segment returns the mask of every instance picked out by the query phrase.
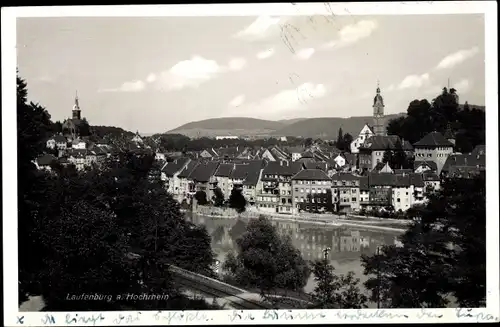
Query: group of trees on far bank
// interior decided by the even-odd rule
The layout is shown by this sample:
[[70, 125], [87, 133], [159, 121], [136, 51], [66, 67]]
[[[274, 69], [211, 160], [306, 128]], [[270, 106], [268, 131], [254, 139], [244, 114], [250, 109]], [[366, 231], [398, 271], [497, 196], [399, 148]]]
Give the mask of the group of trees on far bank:
[[206, 192], [202, 190], [197, 191], [194, 196], [195, 200], [196, 200], [198, 205], [213, 205], [216, 207], [227, 207], [235, 209], [239, 213], [243, 213], [246, 209], [247, 203], [248, 203], [243, 193], [241, 188], [233, 187], [227, 201], [224, 194], [220, 187], [215, 187], [211, 200], [209, 200]]

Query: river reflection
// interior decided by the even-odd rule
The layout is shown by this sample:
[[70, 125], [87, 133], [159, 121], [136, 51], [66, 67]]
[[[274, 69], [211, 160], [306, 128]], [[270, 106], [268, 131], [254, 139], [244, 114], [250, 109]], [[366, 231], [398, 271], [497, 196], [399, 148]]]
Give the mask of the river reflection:
[[[323, 224], [308, 223], [277, 220], [270, 220], [280, 233], [290, 235], [294, 246], [301, 251], [304, 260], [313, 260], [322, 259], [324, 255], [323, 250], [328, 247], [330, 248], [329, 259], [338, 274], [344, 274], [352, 270], [363, 283], [368, 278], [363, 274], [363, 270], [360, 260], [361, 254], [371, 254], [375, 253], [377, 246], [395, 244], [400, 233], [380, 231], [360, 230], [350, 227], [340, 227]], [[198, 225], [204, 225], [212, 239], [212, 248], [218, 260], [222, 263], [228, 252], [236, 252], [236, 241], [245, 231], [249, 220], [244, 218], [232, 219], [201, 216], [189, 213], [187, 219]], [[310, 293], [314, 288], [314, 280], [312, 275], [304, 290]]]

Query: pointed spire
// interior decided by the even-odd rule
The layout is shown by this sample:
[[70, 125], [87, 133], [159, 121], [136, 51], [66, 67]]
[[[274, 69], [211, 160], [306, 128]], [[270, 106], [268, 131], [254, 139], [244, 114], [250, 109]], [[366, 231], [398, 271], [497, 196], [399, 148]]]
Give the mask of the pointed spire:
[[377, 80], [377, 89], [376, 90], [377, 94], [380, 94], [380, 82], [381, 81]]
[[79, 107], [79, 103], [77, 91], [75, 91], [74, 109], [74, 110], [78, 110], [80, 109]]

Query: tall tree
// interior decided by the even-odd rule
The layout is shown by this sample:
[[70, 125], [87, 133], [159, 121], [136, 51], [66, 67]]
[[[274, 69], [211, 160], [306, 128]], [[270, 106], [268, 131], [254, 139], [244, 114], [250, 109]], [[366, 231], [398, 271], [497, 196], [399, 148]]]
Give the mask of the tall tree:
[[343, 150], [344, 148], [344, 137], [343, 132], [341, 126], [338, 131], [337, 141], [336, 142], [336, 146], [339, 150]]
[[347, 133], [343, 135], [343, 141], [342, 139], [343, 147], [342, 151], [350, 152], [350, 144], [351, 144], [353, 140], [353, 136], [351, 134]]
[[207, 195], [205, 191], [200, 190], [195, 193], [194, 197], [199, 205], [206, 205], [208, 202]]
[[237, 240], [238, 253], [236, 257], [233, 255], [229, 255], [223, 268], [239, 285], [259, 288], [262, 296], [269, 298], [268, 295], [278, 290], [283, 290], [296, 291], [301, 289], [306, 285], [310, 272], [307, 264], [302, 258], [299, 250], [294, 248], [289, 237], [279, 234], [274, 226], [272, 226], [269, 220], [262, 216], [257, 219], [251, 220], [247, 226], [246, 232]]
[[401, 239], [402, 246], [383, 246], [381, 254], [370, 256], [362, 256], [365, 274], [374, 275], [365, 284], [368, 289], [372, 291], [372, 300], [380, 299], [384, 306], [397, 308], [420, 307], [445, 307], [448, 302], [448, 295], [454, 295], [460, 307], [479, 307], [485, 305], [486, 255], [485, 232], [486, 228], [485, 199], [485, 181], [481, 176], [473, 179], [449, 179], [444, 181], [440, 190], [429, 195], [429, 200], [425, 207], [413, 209], [409, 218], [417, 218]]
[[224, 205], [224, 203], [225, 199], [224, 194], [220, 188], [218, 187], [216, 187], [214, 191], [213, 201], [215, 206], [220, 207]]
[[230, 195], [229, 200], [229, 205], [230, 207], [235, 209], [238, 213], [243, 213], [246, 209], [247, 201], [242, 193], [242, 190], [238, 188], [233, 188]]
[[327, 260], [318, 260], [313, 262], [312, 269], [317, 284], [312, 294], [312, 299], [315, 304], [315, 307], [334, 309], [350, 309], [367, 308], [367, 298], [361, 291], [358, 285], [359, 283], [359, 279], [355, 278], [353, 272], [350, 272], [346, 275], [342, 275], [338, 276], [334, 274], [334, 267], [327, 262]]

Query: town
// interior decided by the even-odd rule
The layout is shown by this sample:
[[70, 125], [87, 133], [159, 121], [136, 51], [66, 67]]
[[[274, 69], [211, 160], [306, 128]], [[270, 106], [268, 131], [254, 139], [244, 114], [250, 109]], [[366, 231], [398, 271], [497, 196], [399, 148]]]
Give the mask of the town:
[[[424, 204], [427, 194], [439, 189], [441, 179], [453, 176], [467, 177], [485, 173], [485, 145], [477, 145], [468, 153], [459, 153], [455, 146], [455, 133], [448, 123], [444, 133], [432, 131], [413, 144], [397, 135], [387, 135], [384, 119], [384, 101], [379, 87], [377, 87], [373, 104], [373, 121], [364, 125], [355, 139], [342, 149], [321, 140], [299, 140], [300, 144], [293, 146], [287, 145], [287, 136], [279, 137], [280, 144], [267, 147], [250, 147], [238, 144], [238, 136], [218, 136], [218, 140], [231, 140], [232, 146], [206, 148], [199, 151], [185, 151], [163, 152], [153, 137], [141, 137], [138, 132], [116, 146], [105, 140], [90, 141], [90, 127], [82, 117], [78, 98], [76, 95], [71, 118], [63, 122], [60, 133], [49, 138], [46, 143], [47, 153], [35, 160], [39, 169], [50, 169], [53, 161], [64, 165], [73, 164], [79, 171], [102, 163], [121, 146], [133, 151], [154, 153], [160, 178], [168, 191], [180, 204], [191, 205], [194, 199], [201, 205], [213, 204], [218, 189], [221, 193], [223, 203], [227, 202], [233, 188], [241, 190], [250, 210], [263, 213], [297, 214], [301, 212], [370, 213], [374, 215], [397, 216], [415, 205]], [[448, 91], [451, 98], [458, 100], [458, 96], [453, 88]], [[345, 140], [339, 139], [335, 143], [339, 145]], [[168, 139], [169, 133], [161, 136]]]

